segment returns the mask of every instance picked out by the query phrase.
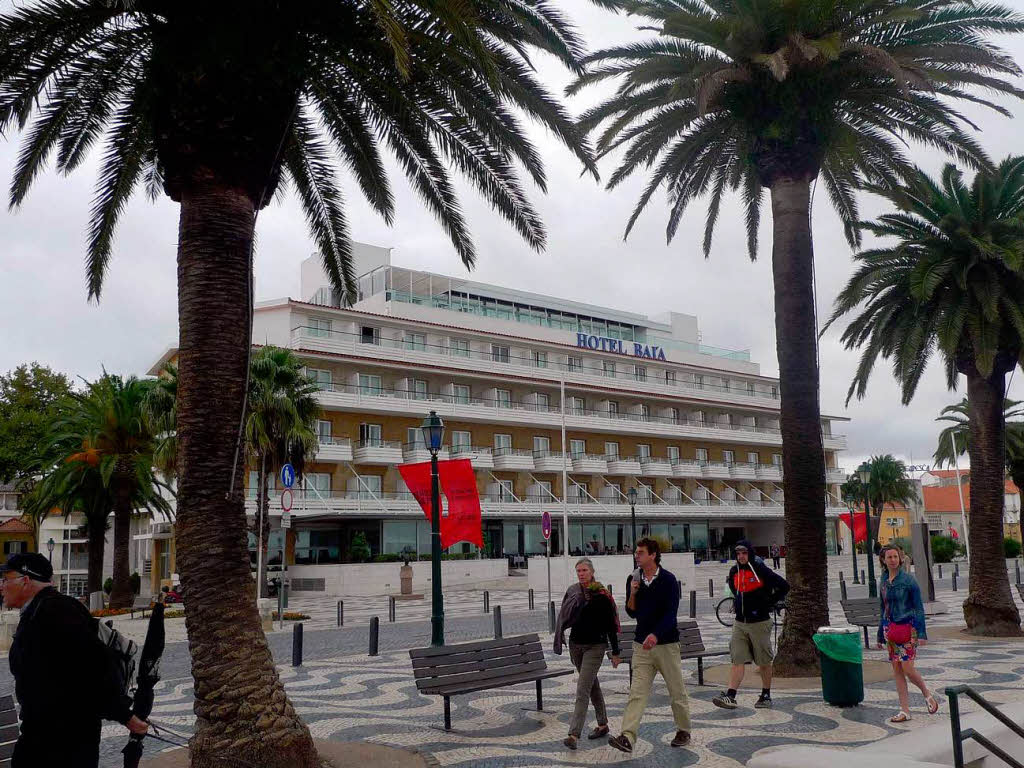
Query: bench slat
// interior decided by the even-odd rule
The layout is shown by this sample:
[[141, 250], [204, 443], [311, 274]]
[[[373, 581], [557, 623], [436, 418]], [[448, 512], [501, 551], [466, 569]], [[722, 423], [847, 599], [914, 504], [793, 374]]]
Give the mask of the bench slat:
[[447, 669], [467, 665], [484, 668], [488, 666], [494, 666], [493, 662], [508, 664], [534, 654], [543, 654], [543, 650], [539, 644], [508, 649], [499, 649], [486, 653], [461, 654], [413, 660], [413, 670], [434, 670], [442, 674]]
[[0, 745], [0, 759], [11, 758], [14, 752], [15, 742]]
[[422, 648], [410, 650], [410, 657], [414, 659], [420, 658], [442, 656], [473, 652], [493, 648], [510, 647], [535, 643], [539, 644], [539, 636], [535, 633], [527, 635], [515, 636], [498, 640], [479, 641], [448, 646]]
[[14, 699], [12, 694], [7, 694], [0, 697], [0, 711], [12, 710], [15, 709]]
[[548, 670], [539, 672], [509, 675], [505, 677], [482, 681], [478, 684], [441, 685], [433, 688], [421, 689], [421, 693], [432, 695], [452, 696], [484, 690], [492, 690], [498, 688], [573, 674], [574, 670]]
[[510, 666], [504, 666], [486, 670], [476, 670], [450, 675], [440, 675], [416, 680], [417, 687], [434, 688], [441, 686], [453, 686], [458, 687], [463, 684], [475, 681], [491, 680], [520, 673], [542, 672], [547, 669], [546, 663], [542, 660], [528, 663], [516, 663]]
[[544, 661], [544, 652], [539, 650], [514, 656], [471, 661], [439, 667], [438, 666], [414, 667], [414, 675], [415, 679], [442, 677], [472, 671], [479, 671], [540, 661]]
[[0, 743], [3, 743], [17, 741], [19, 734], [19, 725], [16, 723], [7, 725], [0, 727]]
[[14, 710], [8, 710], [4, 711], [0, 711], [0, 726], [4, 726], [9, 725], [18, 721], [18, 713]]

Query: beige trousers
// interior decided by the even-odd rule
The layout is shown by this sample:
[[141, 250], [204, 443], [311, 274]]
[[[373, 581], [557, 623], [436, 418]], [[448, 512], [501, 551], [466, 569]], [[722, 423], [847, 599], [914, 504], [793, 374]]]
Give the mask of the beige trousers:
[[633, 677], [628, 700], [623, 717], [622, 734], [628, 738], [631, 744], [636, 744], [637, 733], [656, 673], [660, 673], [665, 681], [671, 700], [671, 706], [676, 729], [689, 732], [691, 728], [688, 700], [682, 673], [679, 643], [659, 644], [649, 651], [644, 649], [640, 643], [634, 642], [632, 661]]

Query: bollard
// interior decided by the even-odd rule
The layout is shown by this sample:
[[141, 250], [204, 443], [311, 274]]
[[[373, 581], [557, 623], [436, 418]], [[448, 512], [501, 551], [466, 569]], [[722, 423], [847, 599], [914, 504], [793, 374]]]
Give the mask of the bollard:
[[281, 591], [283, 595], [283, 606], [286, 610], [288, 608], [289, 600], [289, 583], [282, 583], [281, 587]]
[[337, 603], [337, 626], [339, 627], [343, 626], [344, 622], [344, 601], [340, 599]]
[[708, 583], [709, 589], [709, 597], [712, 598], [714, 597], [714, 592], [713, 579], [709, 579]]
[[689, 618], [694, 619], [696, 618], [696, 590], [691, 590], [689, 594]]
[[279, 629], [283, 629], [284, 613], [285, 602], [284, 601], [284, 589], [283, 584], [279, 587], [278, 594], [278, 613]]
[[535, 604], [534, 591], [532, 587], [528, 591], [528, 607], [531, 611], [535, 609]]
[[955, 570], [951, 575], [952, 589], [954, 592], [957, 591], [957, 574]]
[[847, 586], [844, 580], [840, 580], [840, 584], [841, 598], [843, 601], [847, 600]]
[[497, 605], [494, 609], [493, 613], [494, 635], [494, 639], [503, 639], [502, 629], [501, 606]]
[[1021, 585], [1021, 576], [1020, 563], [1018, 560], [1015, 564], [1015, 582], [1017, 585]]
[[861, 569], [861, 583], [863, 584], [867, 584], [866, 577], [866, 573], [864, 569]]
[[942, 563], [938, 564], [938, 577], [941, 581], [942, 578]]
[[389, 622], [396, 622], [396, 602], [394, 596], [389, 596], [389, 604], [388, 608], [389, 612]]
[[555, 629], [555, 606], [554, 601], [549, 601], [548, 606], [548, 618], [549, 632], [554, 633]]
[[613, 585], [609, 584], [608, 583], [607, 587], [609, 594], [613, 596]]
[[370, 619], [369, 642], [369, 656], [377, 656], [379, 647], [379, 617], [375, 616]]
[[960, 573], [959, 563], [958, 562], [954, 564], [955, 572], [956, 576], [958, 577]]
[[302, 665], [303, 647], [303, 625], [301, 622], [296, 624], [293, 629], [292, 667], [298, 667]]
[[489, 596], [489, 591], [484, 590], [483, 595], [483, 609], [484, 613], [490, 613]]

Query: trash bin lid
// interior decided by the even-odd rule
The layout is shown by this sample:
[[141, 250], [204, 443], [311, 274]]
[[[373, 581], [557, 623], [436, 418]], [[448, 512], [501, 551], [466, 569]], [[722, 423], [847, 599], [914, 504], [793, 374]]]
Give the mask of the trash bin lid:
[[817, 632], [820, 634], [859, 634], [860, 630], [856, 627], [848, 626], [823, 626], [818, 628]]

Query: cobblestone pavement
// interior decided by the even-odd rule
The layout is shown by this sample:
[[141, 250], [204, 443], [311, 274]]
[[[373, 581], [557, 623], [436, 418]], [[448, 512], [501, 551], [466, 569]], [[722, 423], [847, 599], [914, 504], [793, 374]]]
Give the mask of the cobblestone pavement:
[[[710, 701], [717, 688], [690, 686], [695, 741], [691, 749], [672, 749], [668, 744], [674, 732], [668, 699], [660, 682], [656, 683], [633, 756], [622, 755], [602, 742], [582, 740], [580, 750], [571, 754], [562, 746], [575, 693], [574, 675], [544, 682], [545, 712], [535, 712], [532, 684], [453, 698], [453, 732], [442, 732], [442, 699], [418, 695], [413, 681], [407, 649], [429, 643], [429, 621], [381, 624], [381, 657], [366, 656], [365, 626], [309, 632], [305, 638], [305, 663], [297, 669], [283, 663], [278, 669], [294, 703], [317, 737], [339, 740], [364, 740], [388, 745], [414, 747], [434, 754], [442, 765], [472, 768], [516, 768], [614, 764], [627, 761], [642, 768], [668, 765], [712, 767], [740, 766], [759, 750], [795, 743], [853, 747], [905, 730], [947, 720], [945, 706], [940, 717], [928, 718], [919, 695], [912, 698], [914, 720], [901, 726], [885, 722], [897, 706], [892, 682], [867, 685], [864, 704], [847, 710], [826, 706], [817, 687], [807, 690], [775, 690], [773, 710], [752, 710], [753, 694], [741, 693], [741, 709], [731, 712], [715, 709]], [[921, 651], [918, 667], [935, 691], [951, 684], [970, 683], [997, 703], [1024, 698], [1024, 644], [1017, 641], [937, 640]], [[191, 680], [181, 660], [165, 666], [153, 718], [187, 734], [193, 724]], [[601, 670], [613, 730], [618, 728], [626, 698], [629, 672], [606, 665]], [[446, 639], [449, 643], [490, 636], [491, 616], [477, 615], [450, 619]], [[546, 617], [538, 602], [538, 611], [509, 613], [504, 622], [505, 636], [539, 630], [547, 648]], [[930, 617], [929, 628], [963, 624], [959, 604], [966, 595], [943, 588], [937, 597], [951, 608], [949, 613]], [[104, 727], [102, 767], [119, 766], [125, 730], [117, 725]], [[698, 618], [707, 648], [726, 645], [729, 633], [704, 609]], [[290, 658], [290, 635], [278, 632], [269, 638], [279, 663]], [[568, 668], [568, 658], [548, 654], [549, 666]], [[833, 599], [832, 624], [845, 624], [837, 600]], [[884, 659], [882, 651], [866, 651], [866, 659]], [[694, 671], [696, 662], [683, 662], [687, 674]], [[183, 645], [169, 647], [169, 655]]]

